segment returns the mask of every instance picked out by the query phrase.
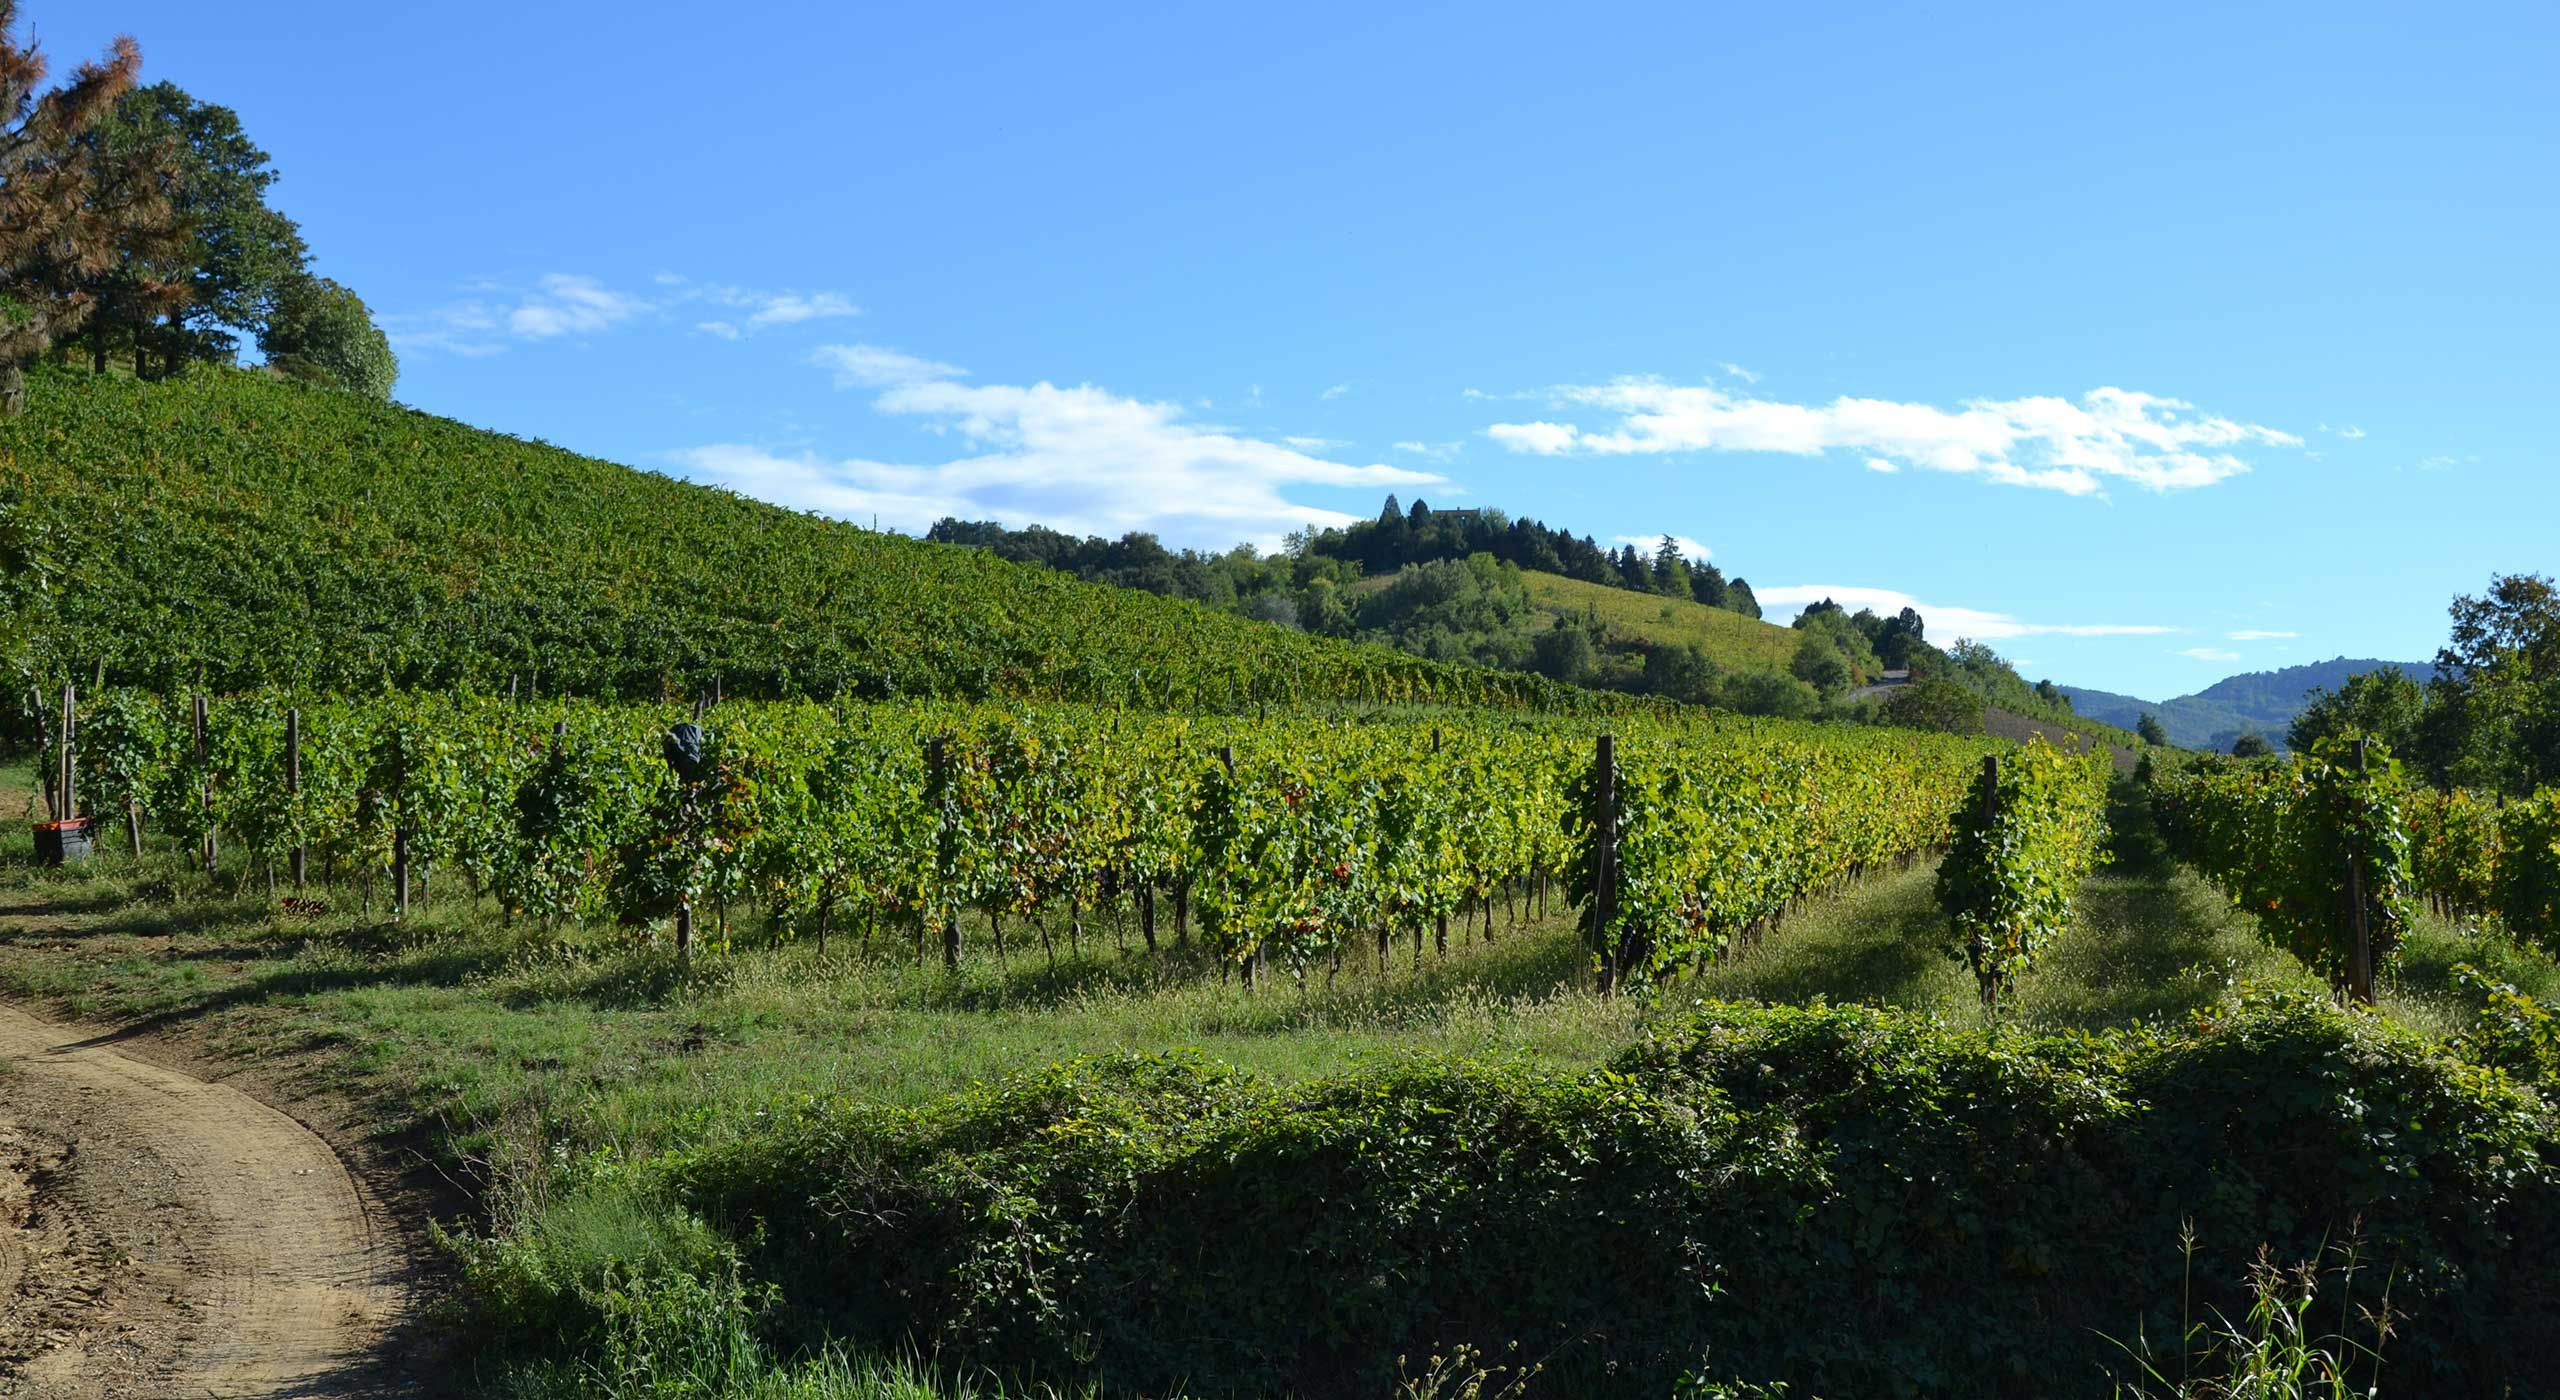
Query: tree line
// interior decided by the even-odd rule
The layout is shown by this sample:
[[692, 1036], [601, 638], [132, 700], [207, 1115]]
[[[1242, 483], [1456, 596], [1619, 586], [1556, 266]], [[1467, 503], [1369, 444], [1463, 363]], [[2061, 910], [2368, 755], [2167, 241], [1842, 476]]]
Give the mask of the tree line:
[[2324, 740], [2360, 734], [2379, 739], [2434, 785], [2523, 797], [2560, 782], [2560, 589], [2545, 575], [2496, 575], [2483, 595], [2460, 595], [2451, 603], [2449, 638], [2437, 654], [2434, 675], [2423, 685], [2391, 666], [2352, 677], [2335, 689], [2317, 689], [2293, 722], [2286, 740], [2296, 752], [2310, 752]]
[[67, 83], [47, 88], [50, 64], [33, 41], [19, 39], [15, 0], [0, 0], [0, 414], [24, 411], [26, 370], [44, 357], [80, 361], [99, 374], [124, 366], [137, 378], [169, 378], [196, 363], [232, 364], [248, 342], [274, 372], [387, 398], [397, 375], [397, 359], [360, 296], [311, 270], [309, 249], [296, 223], [267, 203], [278, 174], [231, 109], [199, 100], [169, 82], [140, 86], [141, 51], [130, 37], [119, 38], [101, 59], [80, 65]]
[[1687, 599], [1757, 618], [1762, 612], [1746, 579], [1726, 577], [1712, 561], [1686, 558], [1677, 540], [1666, 533], [1651, 551], [1641, 552], [1631, 542], [1614, 551], [1601, 548], [1594, 539], [1493, 509], [1435, 510], [1418, 498], [1408, 510], [1389, 494], [1377, 519], [1344, 527], [1308, 531], [1303, 539], [1305, 552], [1354, 562], [1370, 574], [1392, 573], [1409, 565], [1485, 554], [1526, 571], [1548, 573], [1630, 591]]

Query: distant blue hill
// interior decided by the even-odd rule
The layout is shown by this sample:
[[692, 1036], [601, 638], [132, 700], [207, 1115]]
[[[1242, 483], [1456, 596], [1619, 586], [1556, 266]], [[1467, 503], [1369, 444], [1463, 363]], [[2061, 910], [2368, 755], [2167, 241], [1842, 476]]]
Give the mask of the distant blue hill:
[[2157, 713], [2173, 744], [2192, 749], [2226, 750], [2242, 733], [2257, 732], [2282, 749], [2286, 730], [2314, 690], [2339, 688], [2350, 676], [2395, 666], [2423, 685], [2434, 675], [2431, 663], [2340, 658], [2264, 672], [2252, 672], [2230, 677], [2195, 694], [2156, 703], [2125, 695], [2061, 685], [2080, 716], [2131, 729], [2145, 710]]

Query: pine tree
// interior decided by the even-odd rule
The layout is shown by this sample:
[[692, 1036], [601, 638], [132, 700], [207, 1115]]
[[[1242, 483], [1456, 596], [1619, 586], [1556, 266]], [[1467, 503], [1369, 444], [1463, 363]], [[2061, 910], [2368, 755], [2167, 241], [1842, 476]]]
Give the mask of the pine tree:
[[80, 140], [132, 86], [142, 58], [130, 36], [117, 38], [104, 61], [82, 64], [69, 84], [42, 92], [49, 62], [32, 41], [18, 41], [16, 0], [0, 0], [0, 413], [12, 416], [24, 411], [24, 367], [95, 314], [97, 295], [92, 282], [115, 267], [129, 230], [167, 221], [168, 209], [146, 180], [108, 181], [102, 168], [103, 154]]

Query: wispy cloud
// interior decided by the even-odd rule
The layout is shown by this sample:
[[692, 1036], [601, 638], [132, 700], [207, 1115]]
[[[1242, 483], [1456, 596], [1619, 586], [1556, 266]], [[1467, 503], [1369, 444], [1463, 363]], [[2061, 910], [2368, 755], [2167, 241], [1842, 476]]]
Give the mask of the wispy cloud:
[[1346, 383], [1337, 383], [1323, 390], [1319, 396], [1320, 400], [1328, 401], [1340, 398], [1348, 394], [1352, 387]]
[[465, 297], [422, 312], [386, 314], [381, 324], [394, 347], [405, 352], [440, 352], [475, 358], [501, 353], [512, 344], [597, 335], [634, 319], [652, 308], [647, 299], [612, 288], [592, 275], [558, 272], [542, 275], [531, 287], [512, 287], [486, 279], [464, 285]]
[[1464, 446], [1463, 442], [1456, 441], [1437, 443], [1408, 440], [1392, 443], [1392, 450], [1438, 461], [1447, 461], [1457, 456]]
[[536, 340], [568, 335], [593, 335], [629, 320], [650, 309], [647, 300], [609, 288], [593, 276], [553, 273], [541, 278], [537, 290], [508, 314], [508, 328], [520, 338]]
[[2353, 424], [2334, 427], [2324, 422], [2319, 425], [2319, 430], [2346, 440], [2360, 440], [2367, 436], [2366, 430]]
[[1322, 452], [1334, 450], [1350, 445], [1347, 440], [1308, 435], [1286, 435], [1280, 439], [1284, 444], [1303, 452]]
[[816, 320], [847, 318], [861, 315], [861, 309], [840, 293], [761, 292], [731, 287], [703, 288], [704, 300], [746, 312], [743, 316], [697, 322], [697, 330], [734, 341], [777, 326], [794, 325]]
[[1487, 436], [1515, 451], [1545, 455], [1603, 455], [1741, 451], [1813, 456], [1848, 450], [1877, 471], [1909, 466], [2082, 495], [2095, 494], [2115, 480], [2158, 491], [2209, 485], [2250, 469], [2236, 448], [2302, 446], [2300, 437], [2268, 427], [2195, 412], [2186, 401], [2123, 389], [2099, 387], [2074, 400], [2048, 396], [1970, 401], [1953, 410], [1927, 404], [1845, 397], [1823, 404], [1798, 404], [1707, 386], [1631, 377], [1600, 384], [1559, 386], [1549, 396], [1559, 408], [1589, 410], [1613, 419], [1597, 428], [1559, 420], [1496, 423]]
[[1222, 547], [1243, 539], [1274, 545], [1283, 533], [1309, 524], [1340, 525], [1362, 518], [1289, 499], [1291, 486], [1403, 488], [1447, 485], [1444, 476], [1381, 464], [1358, 464], [1185, 421], [1181, 406], [1119, 395], [1095, 386], [972, 384], [958, 367], [874, 345], [835, 345], [812, 355], [843, 387], [872, 391], [875, 412], [921, 422], [964, 440], [970, 453], [941, 463], [907, 464], [823, 456], [743, 444], [711, 444], [670, 454], [691, 474], [760, 498], [843, 517], [914, 529], [946, 515], [1048, 525], [1071, 533], [1115, 535], [1131, 530], [1152, 530], [1176, 542]]
[[2210, 647], [2194, 647], [2175, 651], [2176, 655], [2201, 661], [2218, 662], [2234, 662], [2241, 659], [2241, 655], [2233, 651]]
[[885, 388], [937, 380], [953, 380], [966, 377], [966, 369], [875, 345], [824, 345], [810, 355], [811, 363], [833, 371], [838, 388]]
[[463, 297], [425, 311], [384, 315], [382, 324], [396, 349], [476, 357], [498, 354], [515, 344], [592, 337], [680, 308], [712, 306], [733, 314], [694, 323], [700, 332], [735, 341], [774, 327], [859, 315], [861, 309], [840, 292], [762, 291], [725, 284], [698, 284], [672, 271], [660, 271], [650, 278], [655, 291], [648, 295], [617, 288], [590, 273], [546, 273], [527, 286], [483, 278], [460, 287]]
[[2042, 635], [2089, 637], [2161, 635], [2177, 630], [2165, 625], [2106, 623], [2054, 623], [2026, 621], [2008, 613], [1924, 602], [1907, 593], [1883, 588], [1835, 585], [1792, 585], [1755, 589], [1756, 598], [1773, 618], [1790, 618], [1812, 604], [1827, 598], [1850, 610], [1871, 609], [1881, 614], [1893, 614], [1908, 606], [1920, 612], [1932, 640], [1959, 638], [1987, 641]]
[[1758, 384], [1762, 378], [1760, 374], [1733, 362], [1727, 361], [1719, 363], [1719, 368], [1728, 376], [1742, 380], [1745, 384]]
[[[1675, 534], [1670, 537], [1683, 559], [1698, 561], [1713, 559], [1712, 551], [1702, 543], [1690, 537]], [[1663, 538], [1660, 534], [1649, 536], [1620, 534], [1613, 537], [1615, 543], [1634, 546], [1649, 556]]]
[[2227, 640], [2241, 642], [2298, 638], [2299, 632], [2288, 630], [2243, 629], [2230, 631], [2224, 634]]

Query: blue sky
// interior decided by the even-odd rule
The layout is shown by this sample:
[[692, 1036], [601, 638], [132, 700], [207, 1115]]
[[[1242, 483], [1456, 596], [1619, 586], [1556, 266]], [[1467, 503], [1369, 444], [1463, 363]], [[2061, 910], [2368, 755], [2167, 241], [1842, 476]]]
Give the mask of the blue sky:
[[1680, 534], [1777, 601], [1824, 591], [1917, 600], [1936, 640], [1982, 635], [2036, 676], [2165, 698], [2231, 673], [2344, 654], [2429, 657], [2453, 594], [2555, 561], [2550, 445], [2560, 7], [1979, 7], [1962, 16], [1883, 7], [1109, 7], [226, 4], [33, 0], [26, 17], [60, 65], [134, 32], [151, 76], [236, 108], [286, 176], [273, 196], [396, 335], [403, 401], [466, 421], [908, 530], [948, 511], [1218, 547], [1403, 499], [1499, 506], [1602, 538]]

